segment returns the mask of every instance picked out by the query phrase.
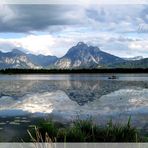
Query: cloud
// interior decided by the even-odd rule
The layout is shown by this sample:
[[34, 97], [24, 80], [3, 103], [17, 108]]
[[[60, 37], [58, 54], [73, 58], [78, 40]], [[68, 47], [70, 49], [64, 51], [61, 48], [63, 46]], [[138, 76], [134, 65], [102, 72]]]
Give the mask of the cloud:
[[146, 39], [127, 38], [122, 36], [121, 38], [121, 36], [117, 38], [112, 38], [102, 46], [102, 50], [106, 50], [104, 51], [111, 53], [120, 57], [127, 57], [142, 56], [146, 58], [148, 57], [148, 40]]
[[27, 35], [27, 36], [19, 38], [12, 38], [6, 39], [0, 38], [0, 50], [4, 52], [6, 52], [10, 51], [14, 48], [16, 48], [25, 51], [27, 53], [32, 53], [38, 55], [38, 54], [51, 55], [55, 55], [59, 57], [63, 56], [72, 45], [74, 45], [73, 43], [73, 39], [56, 37], [51, 35]]
[[[81, 41], [98, 46], [103, 50], [121, 57], [142, 55], [148, 57], [148, 52], [147, 46], [148, 42], [147, 35], [145, 30], [147, 29], [148, 7], [147, 5], [87, 5], [83, 6], [79, 5], [0, 5], [0, 33], [8, 33], [8, 37], [6, 38], [0, 37], [0, 50], [9, 51], [13, 48], [21, 48], [26, 51], [31, 53], [38, 54], [55, 55], [59, 57], [63, 56], [71, 46], [77, 44], [77, 42]], [[9, 36], [9, 33], [14, 33], [17, 36], [14, 38]], [[139, 31], [140, 26], [145, 26], [144, 31]], [[24, 37], [21, 37], [17, 34], [24, 33]]]
[[42, 35], [28, 35], [24, 37], [18, 38], [4, 39], [0, 38], [0, 50], [7, 51], [9, 51], [15, 48], [21, 49], [25, 51], [25, 52], [37, 54], [51, 55], [55, 55], [59, 57], [63, 56], [68, 50], [70, 48], [76, 44], [80, 41], [83, 41], [88, 44], [100, 47], [100, 49], [104, 51], [115, 55], [121, 57], [130, 57], [137, 56], [141, 55], [145, 57], [148, 57], [148, 40], [146, 39], [134, 37], [127, 37], [116, 34], [111, 34], [107, 32], [106, 33], [102, 32], [96, 32], [96, 34], [92, 33], [87, 34], [87, 32], [83, 34], [80, 33], [82, 32], [70, 32], [62, 36], [48, 35], [50, 34]]
[[14, 48], [17, 48], [26, 50], [26, 52], [30, 53], [39, 54], [52, 55], [51, 51], [50, 50], [50, 46], [51, 48], [54, 43], [55, 43], [54, 38], [53, 38], [49, 35], [42, 35], [38, 36], [32, 35], [28, 35], [28, 36], [20, 38], [12, 39], [0, 39], [0, 49], [4, 51], [10, 51]]
[[137, 26], [141, 23], [147, 23], [147, 19], [148, 9], [146, 5], [128, 5], [130, 6], [122, 5], [88, 5], [84, 6], [80, 5], [1, 5], [0, 8], [1, 13], [0, 16], [0, 32], [24, 32], [41, 31], [50, 30], [50, 26], [51, 27], [53, 31], [53, 28], [59, 26], [71, 25], [75, 25], [88, 26], [93, 28], [96, 29], [96, 25], [100, 30], [109, 30], [121, 32], [130, 31], [137, 31]]
[[145, 21], [143, 22], [148, 23], [148, 5], [144, 5], [144, 8], [141, 12], [141, 18]]
[[81, 23], [81, 22], [83, 15], [83, 10], [78, 7], [80, 6], [75, 6], [73, 7], [68, 5], [64, 6], [66, 5], [1, 5], [0, 7], [0, 11], [2, 12], [0, 16], [0, 32], [23, 32], [38, 31], [42, 31], [46, 29], [48, 29], [49, 26], [58, 25], [66, 25], [77, 24]]
[[15, 46], [14, 42], [9, 41], [2, 39], [0, 39], [0, 51], [7, 52], [16, 47], [16, 44]]
[[145, 22], [145, 19], [148, 13], [147, 12], [147, 5], [98, 5], [94, 6], [91, 6], [86, 9], [86, 14], [89, 19], [90, 17], [90, 22], [92, 22], [92, 26], [96, 26], [100, 29], [98, 30], [107, 31], [111, 31], [120, 33], [127, 32], [138, 32], [138, 28], [140, 24]]

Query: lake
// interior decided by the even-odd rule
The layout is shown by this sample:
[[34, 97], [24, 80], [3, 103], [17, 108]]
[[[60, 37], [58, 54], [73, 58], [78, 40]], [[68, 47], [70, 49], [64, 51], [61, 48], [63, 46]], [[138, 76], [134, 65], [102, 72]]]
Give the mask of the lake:
[[50, 118], [55, 121], [65, 123], [69, 123], [78, 118], [83, 119], [91, 118], [94, 122], [98, 124], [103, 125], [111, 119], [116, 123], [127, 123], [129, 117], [131, 116], [132, 120], [132, 125], [143, 131], [148, 132], [148, 74], [116, 74], [117, 78], [113, 80], [107, 78], [112, 75], [110, 74], [56, 74], [54, 75], [0, 75], [0, 141], [19, 141], [21, 137], [27, 134], [27, 129], [33, 127], [41, 118], [46, 119]]

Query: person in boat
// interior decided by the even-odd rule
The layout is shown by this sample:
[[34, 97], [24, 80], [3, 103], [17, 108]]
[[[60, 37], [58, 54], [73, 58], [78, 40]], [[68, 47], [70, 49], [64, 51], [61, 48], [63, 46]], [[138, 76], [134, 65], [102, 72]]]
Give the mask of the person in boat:
[[114, 75], [112, 76], [110, 76], [109, 79], [114, 79], [118, 78]]

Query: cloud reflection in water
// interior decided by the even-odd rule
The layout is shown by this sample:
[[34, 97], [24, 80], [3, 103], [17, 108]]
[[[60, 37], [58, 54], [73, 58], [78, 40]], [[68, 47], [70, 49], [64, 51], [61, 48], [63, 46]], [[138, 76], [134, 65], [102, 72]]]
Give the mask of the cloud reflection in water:
[[115, 114], [134, 113], [146, 111], [148, 112], [145, 108], [148, 107], [148, 89], [144, 89], [138, 88], [136, 89], [121, 89], [108, 94], [101, 97], [101, 98], [97, 99], [82, 106], [77, 103], [76, 101], [72, 101], [67, 95], [64, 91], [59, 90], [51, 92], [36, 93], [28, 94], [27, 94], [18, 100], [12, 98], [8, 96], [2, 97], [0, 99], [0, 111], [9, 110], [18, 110], [30, 113], [44, 113], [48, 114], [53, 113], [61, 115], [65, 118], [75, 115], [75, 117], [78, 113], [82, 115], [86, 115], [87, 114], [92, 116], [103, 115]]
[[52, 92], [48, 92], [32, 94], [28, 94], [24, 96], [18, 100], [16, 100], [8, 96], [2, 97], [0, 99], [0, 111], [5, 110], [20, 110], [31, 113], [52, 113], [53, 110], [61, 110], [65, 111], [70, 110], [68, 109], [72, 107], [70, 106], [76, 106], [76, 104], [75, 102], [70, 100], [66, 94], [62, 91], [58, 90], [59, 91]]

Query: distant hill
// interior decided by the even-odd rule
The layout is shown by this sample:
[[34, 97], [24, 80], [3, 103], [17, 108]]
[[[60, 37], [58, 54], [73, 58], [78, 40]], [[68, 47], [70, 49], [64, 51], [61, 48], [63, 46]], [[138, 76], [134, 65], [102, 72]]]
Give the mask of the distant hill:
[[123, 58], [124, 60], [131, 61], [140, 60], [145, 59], [141, 56], [135, 56], [137, 57], [127, 58]]
[[108, 67], [117, 68], [148, 68], [148, 58], [146, 58], [144, 59], [131, 61], [127, 61], [119, 63], [109, 65]]

